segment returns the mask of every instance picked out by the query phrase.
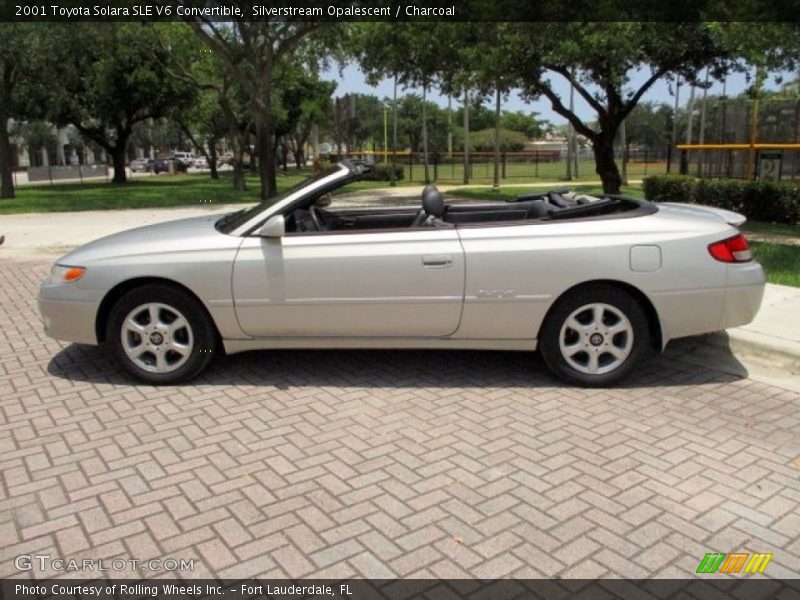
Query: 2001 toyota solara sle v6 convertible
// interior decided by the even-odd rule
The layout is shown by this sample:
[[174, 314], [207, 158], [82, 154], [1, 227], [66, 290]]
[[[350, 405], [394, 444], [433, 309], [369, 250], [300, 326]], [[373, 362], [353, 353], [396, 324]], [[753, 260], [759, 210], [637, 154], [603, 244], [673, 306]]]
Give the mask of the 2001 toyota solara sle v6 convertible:
[[561, 379], [584, 386], [608, 386], [629, 373], [648, 349], [662, 350], [670, 339], [746, 324], [754, 318], [763, 296], [765, 276], [737, 228], [745, 219], [736, 213], [693, 205], [654, 203], [616, 196], [594, 197], [561, 192], [536, 193], [506, 202], [446, 201], [433, 185], [409, 203], [380, 190], [350, 194], [335, 193], [371, 169], [367, 164], [345, 160], [274, 199], [227, 215], [203, 216], [143, 227], [105, 237], [74, 250], [59, 260], [40, 290], [39, 303], [47, 333], [54, 338], [85, 344], [107, 344], [126, 370], [147, 383], [168, 384], [187, 381], [201, 372], [216, 353], [278, 348], [459, 348], [539, 351], [547, 366]]

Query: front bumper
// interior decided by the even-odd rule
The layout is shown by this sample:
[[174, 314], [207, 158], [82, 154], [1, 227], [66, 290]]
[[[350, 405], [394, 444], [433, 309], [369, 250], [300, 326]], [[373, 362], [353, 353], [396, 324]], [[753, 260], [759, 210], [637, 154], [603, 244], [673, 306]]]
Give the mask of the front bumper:
[[95, 326], [98, 305], [98, 301], [70, 285], [54, 285], [45, 283], [41, 286], [38, 301], [39, 310], [44, 324], [45, 333], [50, 337], [60, 340], [78, 343], [94, 345], [98, 344]]

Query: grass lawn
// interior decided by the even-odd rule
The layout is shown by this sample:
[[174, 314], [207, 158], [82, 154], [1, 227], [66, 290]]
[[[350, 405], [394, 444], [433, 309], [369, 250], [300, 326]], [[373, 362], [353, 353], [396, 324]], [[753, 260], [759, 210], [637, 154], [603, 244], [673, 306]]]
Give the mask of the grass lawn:
[[[58, 184], [51, 186], [24, 186], [16, 188], [16, 198], [0, 200], [0, 214], [9, 214], [118, 209], [157, 208], [203, 204], [251, 203], [259, 201], [260, 180], [255, 176], [247, 176], [247, 189], [244, 193], [233, 190], [230, 173], [222, 173], [219, 180], [211, 180], [208, 174], [189, 174], [170, 176], [166, 175], [130, 178], [125, 185], [117, 185], [106, 182], [75, 184]], [[286, 175], [279, 173], [277, 178], [278, 190], [284, 190], [297, 184], [312, 174], [310, 168], [299, 171], [290, 170]], [[347, 191], [389, 187], [389, 181], [358, 181], [347, 186]], [[419, 185], [399, 180], [398, 185]]]
[[800, 238], [800, 226], [796, 226], [770, 223], [754, 221], [748, 221], [741, 227], [742, 231], [749, 233], [770, 234], [768, 235], [788, 236]]
[[750, 246], [756, 260], [761, 263], [767, 273], [767, 280], [771, 283], [796, 287], [800, 287], [800, 246], [794, 245], [759, 242], [750, 242]]
[[[24, 186], [16, 189], [16, 198], [0, 200], [0, 214], [13, 214], [39, 212], [53, 212], [185, 206], [204, 204], [250, 203], [259, 201], [259, 178], [247, 177], [247, 192], [233, 191], [231, 177], [224, 175], [214, 182], [207, 174], [170, 175], [131, 178], [125, 185], [117, 185], [105, 182], [100, 183], [66, 184], [47, 186]], [[310, 170], [277, 175], [278, 189], [285, 189], [298, 183], [310, 175]]]

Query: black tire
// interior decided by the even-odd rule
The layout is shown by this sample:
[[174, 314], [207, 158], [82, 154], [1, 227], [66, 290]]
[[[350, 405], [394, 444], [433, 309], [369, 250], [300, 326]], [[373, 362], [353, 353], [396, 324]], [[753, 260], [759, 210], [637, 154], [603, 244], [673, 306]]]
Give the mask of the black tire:
[[[578, 288], [559, 300], [550, 310], [541, 328], [538, 347], [544, 362], [555, 375], [566, 382], [584, 387], [605, 387], [618, 382], [630, 372], [650, 346], [651, 335], [645, 311], [635, 298], [623, 290], [610, 285], [602, 284]], [[563, 335], [564, 351], [561, 344]]]
[[[218, 347], [216, 330], [204, 308], [194, 297], [176, 287], [160, 284], [150, 284], [133, 289], [122, 296], [111, 309], [106, 326], [106, 340], [124, 368], [136, 378], [151, 384], [171, 385], [188, 381], [195, 377], [209, 364]], [[156, 328], [150, 335], [145, 336], [132, 330], [130, 326], [141, 327], [143, 331]], [[126, 346], [133, 352], [143, 349], [143, 354], [134, 360], [126, 351]], [[146, 306], [153, 306], [159, 318], [154, 325], [150, 317], [150, 309]], [[136, 309], [136, 315], [123, 332], [123, 325]], [[173, 331], [171, 327], [177, 326], [181, 323], [175, 315], [183, 318], [186, 324]]]

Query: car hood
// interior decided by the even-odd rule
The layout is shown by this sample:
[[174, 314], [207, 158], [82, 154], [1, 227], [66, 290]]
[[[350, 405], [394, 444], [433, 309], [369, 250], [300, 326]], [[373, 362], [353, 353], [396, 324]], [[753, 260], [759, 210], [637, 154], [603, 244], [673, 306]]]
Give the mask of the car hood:
[[216, 230], [215, 223], [222, 215], [217, 214], [170, 221], [131, 229], [101, 238], [81, 246], [59, 259], [57, 263], [80, 266], [99, 260], [118, 257], [128, 257], [146, 255], [178, 253], [219, 248], [235, 248], [242, 242], [241, 238], [224, 234]]

